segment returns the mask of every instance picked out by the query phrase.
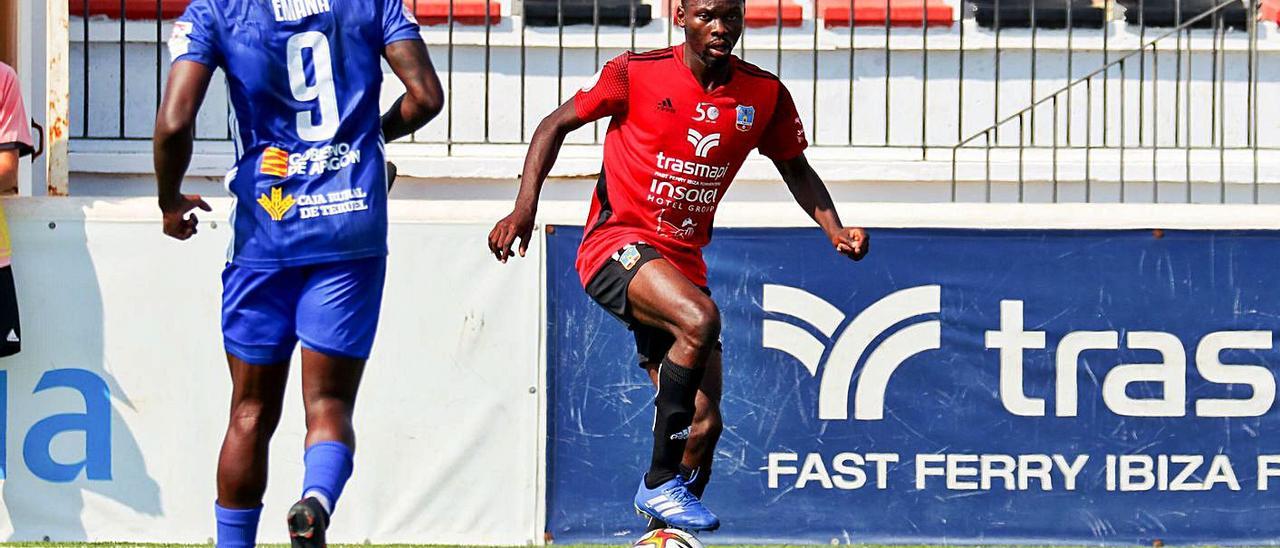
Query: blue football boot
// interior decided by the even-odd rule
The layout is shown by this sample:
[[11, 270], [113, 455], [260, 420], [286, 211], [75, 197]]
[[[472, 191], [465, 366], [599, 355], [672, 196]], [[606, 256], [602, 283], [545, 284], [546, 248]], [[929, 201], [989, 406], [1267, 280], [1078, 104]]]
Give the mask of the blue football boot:
[[662, 521], [672, 528], [690, 531], [713, 531], [719, 527], [719, 520], [688, 490], [685, 479], [677, 474], [674, 478], [652, 489], [647, 488], [643, 479], [635, 496], [634, 503], [637, 511], [643, 515]]

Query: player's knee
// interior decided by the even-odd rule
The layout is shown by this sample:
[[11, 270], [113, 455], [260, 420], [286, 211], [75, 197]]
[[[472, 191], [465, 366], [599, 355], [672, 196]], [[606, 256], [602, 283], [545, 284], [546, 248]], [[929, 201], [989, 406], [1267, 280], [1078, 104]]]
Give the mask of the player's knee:
[[306, 419], [309, 429], [314, 426], [337, 422], [349, 422], [351, 415], [351, 405], [339, 398], [333, 397], [319, 397], [306, 403]]
[[280, 410], [263, 402], [252, 400], [237, 402], [232, 409], [230, 420], [230, 430], [245, 436], [270, 437], [278, 422], [280, 414]]
[[717, 341], [720, 335], [721, 323], [720, 314], [715, 304], [708, 299], [707, 300], [690, 305], [682, 313], [679, 324], [680, 336], [686, 344], [705, 351], [709, 351]]

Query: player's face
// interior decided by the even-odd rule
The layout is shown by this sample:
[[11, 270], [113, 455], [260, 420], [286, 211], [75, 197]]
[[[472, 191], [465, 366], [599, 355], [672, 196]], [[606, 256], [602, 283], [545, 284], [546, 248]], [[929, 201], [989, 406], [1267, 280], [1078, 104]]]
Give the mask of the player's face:
[[742, 33], [743, 26], [744, 4], [743, 0], [686, 0], [677, 9], [677, 21], [685, 30], [685, 38], [692, 51], [700, 57], [706, 64], [714, 66], [727, 60]]

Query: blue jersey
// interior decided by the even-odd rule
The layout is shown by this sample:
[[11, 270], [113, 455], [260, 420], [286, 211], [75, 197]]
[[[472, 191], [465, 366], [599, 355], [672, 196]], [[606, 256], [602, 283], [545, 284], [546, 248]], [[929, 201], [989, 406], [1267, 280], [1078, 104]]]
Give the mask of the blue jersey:
[[173, 61], [193, 61], [224, 71], [233, 112], [230, 122], [238, 160], [225, 178], [230, 193], [237, 199], [232, 214], [234, 234], [229, 261], [248, 268], [275, 268], [386, 255], [387, 185], [380, 121], [381, 56], [386, 45], [399, 40], [421, 39], [416, 21], [399, 0], [193, 0], [175, 25], [168, 44]]

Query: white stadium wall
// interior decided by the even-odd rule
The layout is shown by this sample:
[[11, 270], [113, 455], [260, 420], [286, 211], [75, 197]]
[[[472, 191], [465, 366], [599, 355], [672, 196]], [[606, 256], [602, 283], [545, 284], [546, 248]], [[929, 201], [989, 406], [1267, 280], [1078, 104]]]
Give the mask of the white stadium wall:
[[[0, 540], [203, 542], [213, 537], [214, 466], [226, 419], [230, 385], [221, 348], [219, 321], [220, 272], [230, 231], [224, 220], [229, 201], [216, 201], [198, 236], [183, 244], [161, 235], [151, 200], [20, 199], [7, 201], [24, 335], [23, 352], [0, 362], [7, 384], [3, 440], [7, 453], [0, 518]], [[356, 424], [359, 434], [355, 474], [342, 500], [332, 541], [433, 542], [452, 544], [524, 544], [541, 541], [541, 401], [538, 340], [540, 245], [529, 258], [500, 267], [482, 251], [489, 227], [476, 223], [446, 223], [415, 215], [411, 208], [394, 223], [380, 334], [360, 393]], [[272, 445], [271, 479], [260, 540], [286, 542], [282, 513], [300, 493], [304, 428], [299, 389], [300, 368], [295, 359], [283, 418]], [[46, 443], [38, 424], [63, 414], [75, 423]], [[60, 379], [71, 387], [36, 389]]]

